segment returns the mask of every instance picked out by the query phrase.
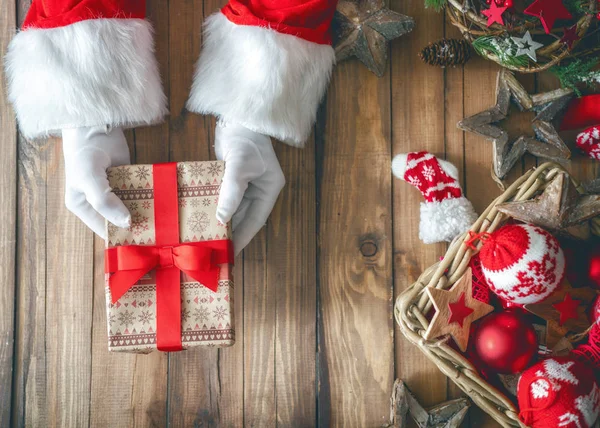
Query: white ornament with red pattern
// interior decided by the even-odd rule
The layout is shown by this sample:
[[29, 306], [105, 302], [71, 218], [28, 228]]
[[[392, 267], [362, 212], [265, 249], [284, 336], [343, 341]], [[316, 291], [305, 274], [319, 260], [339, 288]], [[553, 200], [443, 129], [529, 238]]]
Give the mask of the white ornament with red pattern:
[[511, 303], [522, 305], [540, 302], [558, 288], [565, 273], [565, 259], [564, 254], [556, 238], [546, 231], [538, 227], [527, 224], [513, 224], [504, 226], [493, 233], [486, 236], [480, 252], [480, 257], [483, 273], [491, 290], [501, 298]]
[[421, 203], [419, 237], [425, 243], [448, 242], [468, 230], [477, 218], [476, 214], [470, 202], [463, 195], [458, 178], [458, 171], [451, 163], [437, 158], [433, 154], [424, 151], [395, 155], [392, 164], [392, 171], [396, 177], [411, 184], [419, 190], [425, 199], [425, 202]]
[[580, 150], [581, 150], [589, 157], [593, 159], [600, 160], [600, 125], [596, 125], [589, 128], [579, 133], [576, 139], [576, 143]]

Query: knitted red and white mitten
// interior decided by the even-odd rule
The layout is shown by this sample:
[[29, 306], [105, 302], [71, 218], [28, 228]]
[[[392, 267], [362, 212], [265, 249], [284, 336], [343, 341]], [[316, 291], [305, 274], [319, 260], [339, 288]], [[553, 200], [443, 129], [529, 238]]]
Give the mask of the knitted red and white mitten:
[[576, 143], [579, 148], [590, 158], [600, 160], [600, 125], [596, 125], [589, 128], [579, 133], [576, 139]]
[[471, 203], [464, 196], [458, 180], [458, 171], [451, 163], [439, 159], [430, 153], [424, 151], [401, 154], [394, 157], [392, 164], [392, 171], [396, 177], [413, 185], [419, 190], [425, 199], [421, 204], [420, 215], [421, 213], [419, 237], [425, 243], [448, 242], [468, 230], [477, 218]]

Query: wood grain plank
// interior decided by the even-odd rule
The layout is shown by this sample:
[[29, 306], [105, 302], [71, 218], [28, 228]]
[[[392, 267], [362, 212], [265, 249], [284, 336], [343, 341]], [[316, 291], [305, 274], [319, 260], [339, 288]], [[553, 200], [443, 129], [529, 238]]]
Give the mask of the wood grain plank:
[[[91, 363], [91, 348], [90, 333], [92, 329], [93, 275], [93, 233], [75, 216], [68, 212], [64, 204], [64, 175], [62, 147], [56, 140], [48, 152], [47, 164], [46, 235], [46, 328], [44, 337], [46, 358], [46, 391], [48, 426], [67, 427], [76, 427], [87, 426], [89, 422]], [[31, 420], [28, 424], [36, 424], [37, 420]]]
[[[93, 350], [92, 387], [90, 421], [91, 427], [159, 427], [167, 425], [168, 415], [167, 394], [168, 358], [166, 354], [157, 352], [147, 355], [129, 355], [108, 352], [107, 337], [106, 304], [104, 288], [103, 255], [104, 242], [96, 238], [95, 271]], [[169, 126], [166, 122], [160, 125], [136, 129], [132, 132], [128, 132], [128, 142], [133, 151], [132, 163], [154, 163], [169, 161]], [[155, 34], [156, 54], [163, 83], [169, 81], [169, 14], [168, 3], [157, 0], [148, 0], [147, 5], [147, 18], [154, 26]], [[169, 96], [169, 85], [165, 85], [165, 92]]]
[[306, 147], [301, 150], [276, 142], [276, 151], [287, 181], [286, 185], [271, 216], [268, 231], [268, 274], [269, 288], [275, 290], [276, 328], [274, 345], [275, 349], [275, 395], [278, 427], [313, 427], [316, 419], [316, 348], [316, 301], [317, 297], [316, 280], [316, 209], [315, 186], [315, 158], [314, 141], [312, 137]]
[[[414, 17], [417, 23], [417, 29], [394, 44], [392, 51], [392, 154], [425, 150], [445, 158], [444, 100], [453, 95], [444, 93], [444, 70], [420, 62], [417, 55], [425, 45], [442, 37], [444, 29], [444, 16], [431, 9], [425, 9], [422, 2], [405, 2], [397, 1], [391, 3], [395, 10]], [[439, 259], [446, 249], [446, 244], [425, 245], [419, 239], [419, 206], [423, 199], [419, 191], [406, 183], [394, 178], [393, 182], [394, 230], [394, 278], [396, 295], [415, 282], [424, 270]], [[447, 395], [447, 379], [415, 346], [406, 341], [396, 326], [396, 375], [405, 381], [424, 405], [432, 405], [445, 400]], [[457, 160], [455, 151], [450, 160]], [[455, 95], [460, 98], [460, 87]], [[447, 144], [462, 144], [452, 141]]]
[[275, 391], [275, 351], [276, 313], [275, 306], [278, 284], [269, 283], [268, 272], [268, 256], [267, 225], [255, 237], [246, 248], [243, 253], [244, 263], [244, 311], [243, 315], [244, 329], [244, 424], [250, 426], [275, 426], [277, 413]]
[[[0, 147], [2, 147], [2, 155], [0, 163], [0, 216], [3, 220], [0, 229], [0, 382], [0, 416], [0, 426], [9, 426], [11, 418], [14, 336], [15, 327], [14, 322], [15, 317], [16, 245], [17, 159], [17, 130], [13, 111], [7, 101], [5, 85], [0, 85]], [[15, 0], [0, 0], [0, 47], [0, 57], [4, 57], [9, 42], [14, 34], [16, 26]], [[0, 81], [5, 82], [4, 70], [0, 68]]]
[[318, 135], [317, 167], [319, 216], [318, 221], [319, 240], [318, 267], [320, 321], [318, 342], [319, 352], [319, 420], [321, 425], [352, 427], [378, 426], [389, 419], [389, 398], [392, 390], [394, 373], [392, 307], [393, 287], [391, 275], [392, 247], [390, 161], [390, 74], [379, 79], [354, 60], [337, 65], [327, 97], [326, 109], [320, 117], [323, 134]]

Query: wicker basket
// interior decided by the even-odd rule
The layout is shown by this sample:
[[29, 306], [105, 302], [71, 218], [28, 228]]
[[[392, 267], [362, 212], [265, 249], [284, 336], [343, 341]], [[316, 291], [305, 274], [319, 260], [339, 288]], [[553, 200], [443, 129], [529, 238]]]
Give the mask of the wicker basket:
[[[482, 36], [498, 36], [508, 32], [512, 35], [520, 35], [528, 30], [533, 34], [543, 35], [544, 32], [539, 24], [528, 21], [522, 21], [511, 27], [501, 26], [497, 24], [487, 27], [487, 19], [475, 11], [470, 5], [470, 0], [448, 0], [446, 7], [446, 12], [453, 25], [457, 27], [465, 38], [470, 42]], [[560, 40], [564, 33], [564, 29], [560, 26], [552, 30], [552, 36], [556, 39], [536, 52], [540, 58], [537, 63], [532, 62], [527, 66], [515, 66], [503, 63], [498, 57], [491, 53], [485, 53], [485, 57], [509, 69], [523, 73], [533, 73], [545, 70], [557, 64], [569, 56], [574, 57], [581, 55], [587, 56], [596, 52], [598, 47], [593, 47], [591, 51], [573, 52], [579, 41], [574, 42], [571, 48]], [[582, 38], [586, 35], [596, 12], [596, 0], [587, 0], [588, 5], [586, 13], [581, 16], [577, 23], [577, 35]]]
[[[395, 306], [395, 317], [405, 337], [414, 344], [450, 378], [481, 408], [490, 415], [504, 427], [525, 427], [519, 419], [517, 410], [509, 399], [480, 376], [477, 370], [463, 355], [448, 344], [447, 339], [443, 338], [432, 341], [423, 338], [429, 324], [426, 315], [432, 306], [425, 288], [430, 287], [448, 289], [463, 276], [469, 266], [470, 259], [476, 252], [465, 245], [464, 241], [469, 237], [466, 232], [451, 244], [443, 259], [426, 270], [419, 279], [398, 297]], [[538, 195], [557, 174], [565, 171], [559, 164], [547, 163], [529, 171], [515, 182], [491, 204], [473, 225], [470, 231], [477, 232], [493, 232], [501, 226], [508, 217], [497, 210], [496, 205], [510, 201], [521, 201], [531, 199]], [[597, 217], [591, 222], [593, 234], [599, 235], [600, 222]], [[579, 191], [584, 192], [580, 184], [571, 178]]]

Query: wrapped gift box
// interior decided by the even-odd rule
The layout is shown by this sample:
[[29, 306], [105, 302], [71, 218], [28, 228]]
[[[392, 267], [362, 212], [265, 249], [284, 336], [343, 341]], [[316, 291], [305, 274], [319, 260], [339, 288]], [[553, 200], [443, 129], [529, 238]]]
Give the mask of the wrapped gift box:
[[[124, 229], [107, 223], [106, 279], [108, 337], [109, 351], [143, 353], [159, 350], [171, 351], [200, 346], [231, 346], [234, 342], [232, 251], [229, 225], [220, 224], [216, 218], [217, 201], [224, 170], [224, 162], [184, 162], [168, 164], [120, 166], [108, 169], [109, 182], [115, 194], [124, 202], [131, 214], [131, 227]], [[171, 275], [171, 285], [166, 284], [167, 275]], [[142, 272], [152, 265], [156, 265], [148, 271]], [[176, 301], [180, 295], [180, 306]], [[177, 325], [180, 319], [180, 331]]]

